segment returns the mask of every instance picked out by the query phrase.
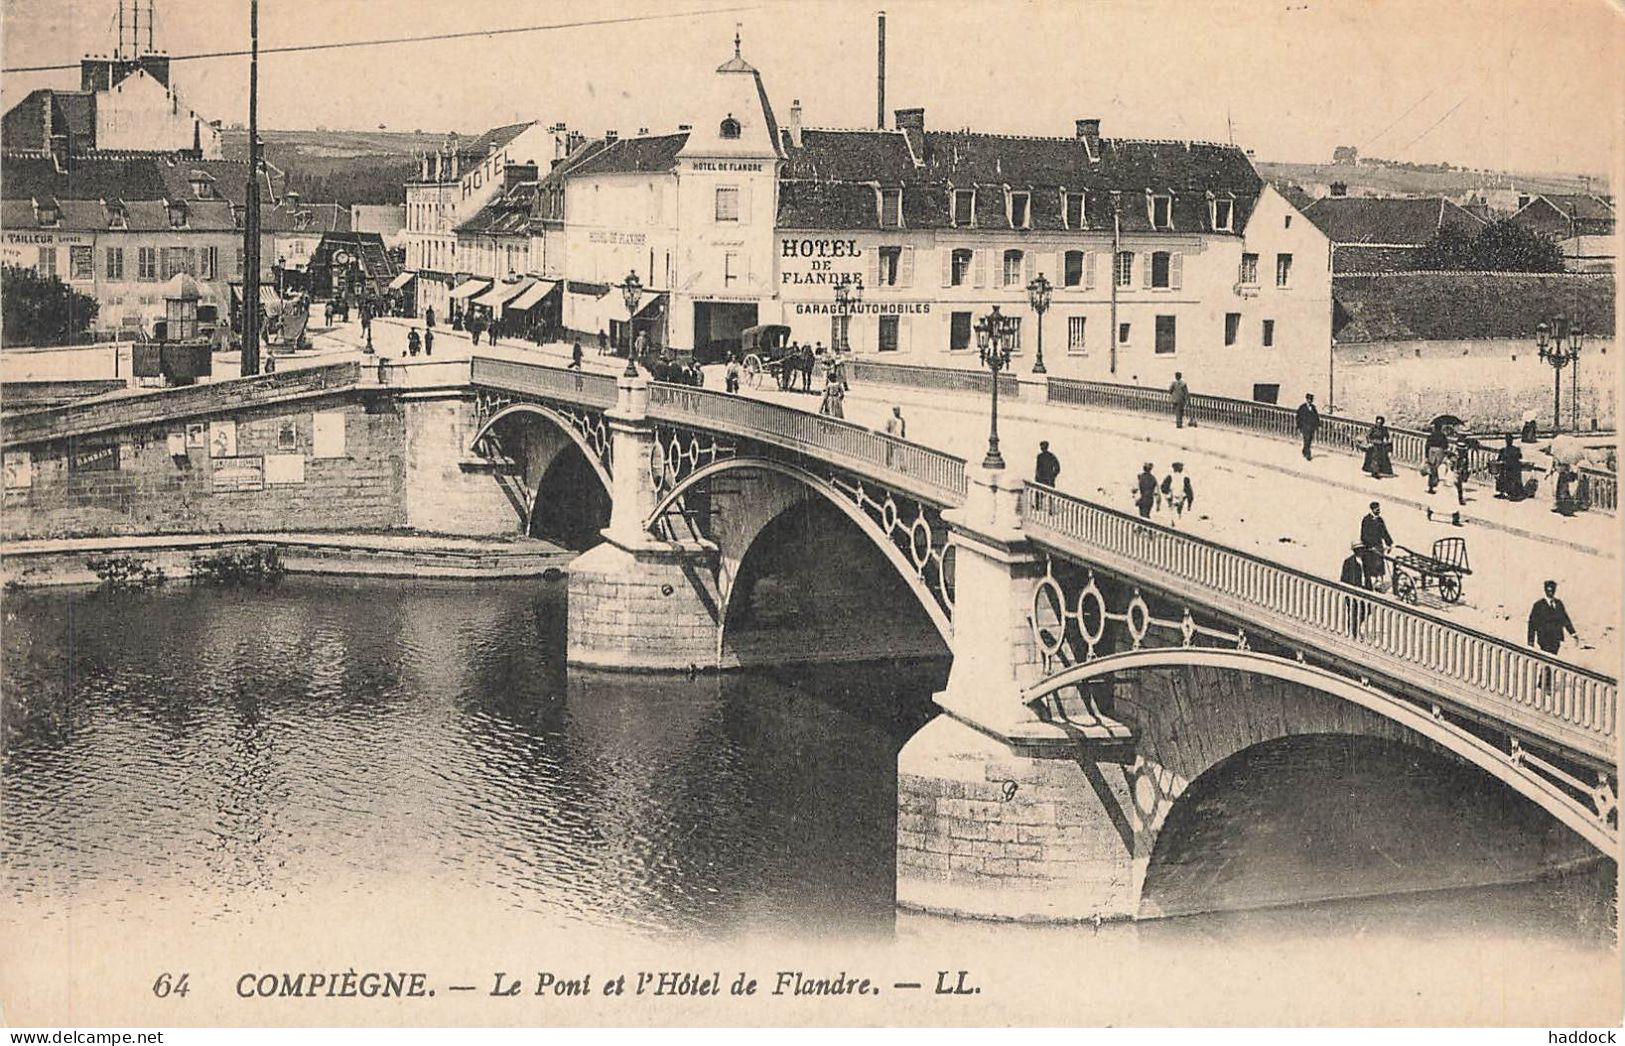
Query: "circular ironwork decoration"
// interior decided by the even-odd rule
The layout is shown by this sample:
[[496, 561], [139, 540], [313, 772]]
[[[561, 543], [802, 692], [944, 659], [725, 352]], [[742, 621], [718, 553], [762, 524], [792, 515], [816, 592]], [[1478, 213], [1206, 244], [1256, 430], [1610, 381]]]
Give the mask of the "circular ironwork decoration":
[[1107, 609], [1105, 601], [1092, 574], [1087, 585], [1079, 592], [1076, 602], [1076, 615], [1080, 633], [1088, 649], [1092, 653], [1103, 637], [1107, 621], [1106, 617]]
[[1034, 590], [1031, 626], [1034, 639], [1046, 657], [1052, 657], [1061, 651], [1065, 640], [1065, 622], [1066, 618], [1064, 593], [1053, 577], [1046, 576]]
[[1134, 648], [1138, 649], [1149, 629], [1150, 623], [1150, 611], [1140, 592], [1136, 591], [1125, 612], [1125, 621], [1133, 641]]
[[955, 598], [955, 578], [956, 546], [951, 543], [941, 550], [939, 557], [939, 573], [941, 594], [951, 610]]
[[932, 558], [932, 547], [933, 541], [931, 532], [923, 514], [916, 518], [910, 530], [909, 539], [910, 551], [916, 568], [923, 568], [927, 561]]

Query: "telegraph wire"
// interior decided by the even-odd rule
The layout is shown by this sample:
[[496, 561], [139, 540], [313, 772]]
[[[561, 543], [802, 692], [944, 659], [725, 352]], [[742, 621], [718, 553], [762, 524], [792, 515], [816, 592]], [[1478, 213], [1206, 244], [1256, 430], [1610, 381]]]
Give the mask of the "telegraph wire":
[[[564, 29], [616, 25], [756, 10], [760, 4], [689, 11], [598, 19], [507, 28], [473, 30], [449, 33], [261, 48], [261, 55], [382, 46], [518, 34]], [[171, 63], [185, 61], [247, 56], [249, 51], [245, 49], [194, 53], [167, 56]], [[46, 72], [80, 69], [79, 63], [73, 63], [6, 67], [0, 70], [4, 74]]]

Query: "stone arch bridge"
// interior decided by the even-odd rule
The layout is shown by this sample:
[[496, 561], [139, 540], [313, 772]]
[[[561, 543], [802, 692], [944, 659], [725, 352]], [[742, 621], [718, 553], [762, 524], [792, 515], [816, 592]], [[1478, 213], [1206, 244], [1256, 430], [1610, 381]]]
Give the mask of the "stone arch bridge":
[[[601, 541], [572, 564], [569, 610], [571, 663], [641, 669], [727, 665], [843, 650], [857, 656], [927, 652], [938, 644], [953, 660], [939, 715], [900, 754], [898, 897], [903, 906], [998, 917], [1073, 918], [1136, 916], [1147, 866], [1170, 809], [1200, 776], [1240, 752], [1278, 738], [1312, 734], [1368, 735], [1405, 742], [1474, 765], [1545, 811], [1599, 852], [1618, 857], [1616, 681], [1373, 595], [1321, 579], [919, 446], [812, 413], [708, 391], [475, 358], [476, 454], [510, 466], [523, 519], [580, 490], [549, 487], [548, 473], [565, 453], [583, 456], [609, 501]], [[876, 586], [842, 593], [826, 587], [825, 619], [861, 614], [861, 635], [796, 628], [797, 646], [747, 640], [752, 560], [764, 534], [810, 511], [821, 511], [868, 553], [847, 567]]]

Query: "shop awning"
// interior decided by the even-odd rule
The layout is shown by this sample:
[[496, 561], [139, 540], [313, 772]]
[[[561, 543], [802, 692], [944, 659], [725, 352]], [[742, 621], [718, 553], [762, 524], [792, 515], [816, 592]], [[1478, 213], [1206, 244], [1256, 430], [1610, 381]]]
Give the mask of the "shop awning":
[[451, 291], [449, 297], [453, 300], [465, 299], [484, 291], [491, 286], [490, 281], [479, 279], [468, 279]]
[[558, 285], [557, 281], [536, 280], [521, 294], [505, 307], [511, 311], [526, 311], [533, 308], [551, 293]]
[[507, 302], [527, 290], [531, 281], [523, 279], [513, 283], [501, 283], [497, 284], [485, 293], [472, 300], [473, 304], [489, 307], [495, 312], [499, 312]]
[[391, 291], [400, 290], [417, 277], [415, 272], [406, 271], [400, 273], [392, 280], [387, 289]]
[[[258, 289], [258, 295], [262, 308], [281, 309], [282, 301], [274, 287], [262, 283]], [[230, 286], [233, 300], [241, 302], [243, 295], [243, 284], [234, 282]]]
[[[606, 316], [611, 319], [620, 322], [627, 322], [629, 318], [624, 297], [618, 287], [604, 299]], [[658, 311], [666, 296], [664, 292], [645, 292], [640, 299], [636, 315], [640, 317], [648, 316], [652, 311]]]

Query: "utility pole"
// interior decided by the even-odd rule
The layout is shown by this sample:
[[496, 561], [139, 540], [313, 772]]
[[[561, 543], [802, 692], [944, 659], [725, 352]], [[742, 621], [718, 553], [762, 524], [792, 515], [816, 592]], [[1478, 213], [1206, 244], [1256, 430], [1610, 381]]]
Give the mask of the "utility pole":
[[259, 353], [260, 309], [259, 291], [260, 249], [259, 144], [257, 130], [257, 112], [258, 0], [251, 0], [251, 36], [248, 135], [249, 139], [247, 180], [245, 202], [241, 375], [245, 377], [257, 375], [260, 369]]
[[1121, 243], [1120, 216], [1120, 193], [1113, 191], [1111, 195], [1113, 222], [1112, 252], [1108, 274], [1110, 290], [1110, 328], [1108, 332], [1109, 354], [1109, 373], [1115, 375], [1117, 371], [1118, 341], [1118, 281], [1117, 276]]

